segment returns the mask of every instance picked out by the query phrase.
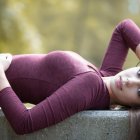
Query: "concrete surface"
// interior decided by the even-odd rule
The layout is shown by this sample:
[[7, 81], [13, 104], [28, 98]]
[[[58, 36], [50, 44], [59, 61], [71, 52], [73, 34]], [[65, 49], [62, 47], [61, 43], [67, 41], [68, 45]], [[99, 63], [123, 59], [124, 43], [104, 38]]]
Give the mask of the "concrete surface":
[[128, 111], [85, 111], [78, 113], [62, 122], [58, 124], [48, 128], [46, 128], [30, 134], [20, 135], [16, 135], [7, 121], [1, 110], [0, 111], [0, 140], [127, 140], [128, 138], [128, 132], [129, 128], [128, 121]]

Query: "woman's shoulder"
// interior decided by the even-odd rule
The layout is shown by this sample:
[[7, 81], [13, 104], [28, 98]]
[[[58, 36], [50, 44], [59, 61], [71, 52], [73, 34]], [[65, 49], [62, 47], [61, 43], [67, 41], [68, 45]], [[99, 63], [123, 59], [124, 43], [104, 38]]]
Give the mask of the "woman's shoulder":
[[86, 72], [84, 73], [79, 75], [80, 78], [79, 79], [85, 83], [87, 85], [93, 88], [98, 87], [100, 88], [103, 83], [103, 81], [100, 75], [95, 71], [88, 71], [90, 72]]

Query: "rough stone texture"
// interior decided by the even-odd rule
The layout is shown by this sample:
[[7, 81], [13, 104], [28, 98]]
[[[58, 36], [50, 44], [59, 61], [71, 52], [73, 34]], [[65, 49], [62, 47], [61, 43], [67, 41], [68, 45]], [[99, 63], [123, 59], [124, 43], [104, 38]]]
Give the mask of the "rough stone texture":
[[126, 140], [128, 139], [129, 123], [128, 115], [128, 111], [84, 111], [76, 114], [62, 122], [58, 124], [53, 126], [30, 134], [20, 135], [16, 135], [7, 121], [1, 110], [0, 111], [0, 140]]

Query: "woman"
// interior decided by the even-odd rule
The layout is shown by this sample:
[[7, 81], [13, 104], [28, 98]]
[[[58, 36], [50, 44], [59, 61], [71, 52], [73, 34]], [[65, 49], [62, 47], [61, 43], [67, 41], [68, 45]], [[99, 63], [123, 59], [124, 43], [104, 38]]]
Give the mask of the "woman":
[[[140, 58], [140, 30], [136, 24], [130, 19], [126, 19], [119, 23], [115, 29], [111, 38], [108, 49], [106, 53], [100, 69], [98, 69], [93, 65], [74, 52], [64, 51], [57, 51], [47, 54], [18, 55], [12, 56], [9, 54], [2, 54], [0, 58], [0, 94], [0, 106], [9, 122], [17, 134], [23, 134], [32, 132], [57, 123], [82, 110], [95, 109], [109, 109], [109, 105], [117, 104], [129, 106], [140, 106], [140, 68], [136, 67], [123, 71], [121, 70], [130, 47], [135, 52], [137, 57]], [[26, 109], [22, 102], [28, 102], [37, 105], [30, 109]]]

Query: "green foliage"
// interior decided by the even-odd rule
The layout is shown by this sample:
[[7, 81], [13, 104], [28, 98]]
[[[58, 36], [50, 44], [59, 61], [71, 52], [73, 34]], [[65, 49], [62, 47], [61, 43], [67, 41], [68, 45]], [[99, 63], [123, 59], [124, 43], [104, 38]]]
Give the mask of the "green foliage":
[[[98, 66], [100, 65], [102, 59], [111, 37], [111, 33], [118, 22], [125, 18], [132, 18], [136, 23], [140, 25], [139, 18], [139, 0], [116, 0], [118, 1], [110, 0], [101, 0], [103, 1], [95, 0], [42, 0], [38, 1], [28, 0], [1, 0], [0, 3], [0, 52], [9, 52], [13, 54], [22, 53], [46, 53], [50, 51], [57, 50], [70, 50], [74, 51], [78, 53], [84, 57]], [[128, 67], [135, 64], [137, 60], [134, 54], [131, 52], [128, 58], [128, 63], [124, 66]]]

